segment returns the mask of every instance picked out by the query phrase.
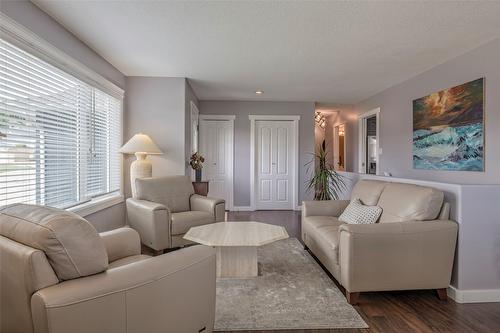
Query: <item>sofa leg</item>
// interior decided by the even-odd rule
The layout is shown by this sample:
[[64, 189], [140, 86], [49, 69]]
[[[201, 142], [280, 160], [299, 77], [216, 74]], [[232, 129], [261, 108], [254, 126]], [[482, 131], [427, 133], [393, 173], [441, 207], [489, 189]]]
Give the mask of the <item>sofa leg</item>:
[[357, 304], [360, 293], [358, 292], [348, 292], [346, 289], [346, 298], [349, 304], [354, 305], [356, 305]]
[[436, 289], [436, 290], [438, 297], [441, 301], [447, 301], [447, 292], [446, 288], [442, 288], [440, 289]]

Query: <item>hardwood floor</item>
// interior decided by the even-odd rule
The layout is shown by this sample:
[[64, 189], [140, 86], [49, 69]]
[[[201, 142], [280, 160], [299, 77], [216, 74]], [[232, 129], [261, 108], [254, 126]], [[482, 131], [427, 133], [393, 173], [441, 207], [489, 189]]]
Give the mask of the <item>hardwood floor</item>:
[[[318, 333], [361, 332], [406, 333], [445, 332], [454, 333], [483, 332], [487, 333], [500, 332], [500, 303], [459, 304], [450, 299], [446, 302], [440, 301], [434, 291], [400, 291], [392, 292], [362, 293], [359, 298], [359, 303], [354, 307], [371, 328], [367, 329], [304, 330], [254, 331], [245, 331], [249, 333], [270, 333], [274, 332], [285, 333]], [[228, 212], [228, 221], [258, 221], [283, 226], [287, 229], [290, 236], [300, 239], [300, 213], [291, 211], [259, 211], [255, 212]], [[233, 333], [233, 331], [227, 331], [223, 333]]]

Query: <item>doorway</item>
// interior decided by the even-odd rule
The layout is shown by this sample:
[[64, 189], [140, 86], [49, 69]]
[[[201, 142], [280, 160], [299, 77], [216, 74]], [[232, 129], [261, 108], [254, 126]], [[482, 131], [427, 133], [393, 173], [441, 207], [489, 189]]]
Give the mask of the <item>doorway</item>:
[[379, 157], [380, 153], [379, 144], [379, 127], [380, 109], [378, 108], [363, 114], [359, 118], [359, 173], [379, 175]]
[[298, 190], [298, 116], [250, 116], [251, 122], [251, 205], [254, 210], [293, 210], [297, 208]]
[[199, 115], [199, 149], [200, 153], [205, 159], [204, 166], [202, 170], [202, 181], [209, 181], [209, 189], [208, 196], [225, 199], [227, 205], [227, 209], [233, 210], [233, 181], [234, 131], [234, 116], [221, 116]]
[[337, 171], [345, 171], [347, 167], [346, 164], [346, 128], [345, 124], [340, 124], [334, 127], [334, 151], [333, 149], [334, 157], [334, 169]]

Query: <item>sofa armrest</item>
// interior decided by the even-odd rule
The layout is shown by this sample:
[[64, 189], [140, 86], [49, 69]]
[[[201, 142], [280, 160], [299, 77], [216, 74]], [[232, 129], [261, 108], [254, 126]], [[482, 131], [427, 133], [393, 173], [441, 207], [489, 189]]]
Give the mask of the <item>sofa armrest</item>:
[[130, 198], [126, 200], [128, 224], [139, 233], [142, 244], [143, 244], [155, 250], [163, 250], [171, 247], [171, 214], [168, 208], [161, 204], [145, 200], [141, 200]]
[[350, 202], [349, 200], [326, 200], [322, 201], [303, 201], [302, 206], [302, 217], [313, 216], [332, 216], [337, 217], [341, 215], [344, 210]]
[[192, 211], [203, 211], [210, 212], [214, 217], [216, 222], [224, 221], [225, 217], [225, 200], [221, 199], [202, 196], [197, 194], [193, 194], [190, 198], [190, 206]]
[[446, 288], [450, 284], [458, 227], [457, 223], [449, 220], [435, 220], [433, 221], [411, 221], [405, 222], [355, 225], [344, 224], [339, 227], [340, 240], [339, 253], [339, 258], [341, 277], [341, 284], [350, 292], [391, 290], [432, 289]]
[[215, 310], [215, 291], [216, 271], [215, 250], [209, 247], [198, 245], [109, 270], [103, 273], [63, 282], [41, 290], [34, 294], [31, 301], [34, 325], [41, 332], [59, 333], [108, 332], [164, 332], [166, 327], [170, 332], [198, 332], [205, 326], [209, 332], [213, 329]]
[[105, 245], [107, 251], [108, 257], [108, 261], [110, 262], [130, 256], [137, 255], [141, 254], [140, 238], [138, 233], [134, 229], [127, 227], [123, 227], [108, 231], [99, 234]]

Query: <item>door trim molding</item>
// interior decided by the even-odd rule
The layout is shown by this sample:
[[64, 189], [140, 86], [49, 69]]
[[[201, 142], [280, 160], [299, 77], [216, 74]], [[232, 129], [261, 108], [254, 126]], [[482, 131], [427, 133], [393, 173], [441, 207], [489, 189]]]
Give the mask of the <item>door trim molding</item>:
[[234, 125], [235, 115], [215, 115], [203, 114], [199, 114], [199, 119], [202, 120], [221, 120], [232, 121], [232, 122]]
[[376, 175], [380, 175], [380, 111], [380, 107], [374, 109], [359, 115], [358, 118], [358, 173], [366, 174], [366, 169], [363, 165], [363, 161], [365, 157], [366, 153], [366, 144], [364, 141], [364, 120], [375, 115], [376, 115], [376, 123], [377, 141], [376, 146], [377, 152]]
[[251, 199], [250, 206], [251, 210], [256, 210], [256, 202], [255, 198], [256, 194], [256, 175], [255, 177], [257, 159], [256, 158], [256, 137], [255, 133], [256, 127], [256, 121], [262, 120], [265, 121], [292, 121], [293, 127], [293, 154], [292, 163], [294, 167], [293, 174], [293, 186], [292, 195], [293, 205], [292, 209], [299, 210], [298, 200], [299, 178], [299, 124], [300, 116], [294, 115], [249, 115], [250, 125], [250, 201]]
[[229, 201], [226, 205], [226, 210], [230, 210], [230, 211], [234, 210], [234, 131], [235, 129], [234, 125], [235, 115], [215, 115], [199, 114], [199, 122], [204, 121], [228, 121], [231, 127], [230, 132], [230, 149], [229, 149], [231, 164], [230, 162], [229, 175], [229, 182], [230, 182], [229, 186], [230, 190], [229, 197]]

